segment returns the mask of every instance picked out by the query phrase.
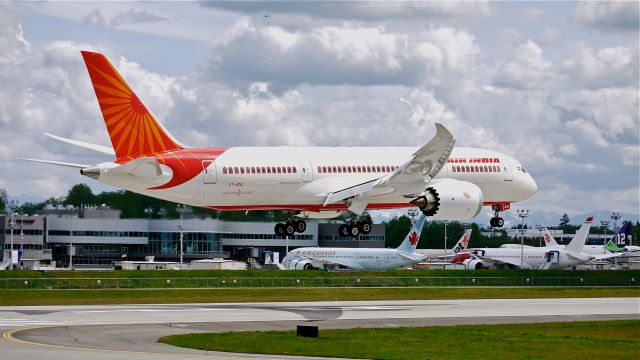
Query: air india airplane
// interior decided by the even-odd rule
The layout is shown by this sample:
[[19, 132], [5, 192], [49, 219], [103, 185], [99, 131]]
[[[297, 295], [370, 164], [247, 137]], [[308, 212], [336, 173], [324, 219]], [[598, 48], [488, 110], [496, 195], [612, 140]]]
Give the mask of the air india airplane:
[[519, 161], [500, 152], [476, 148], [454, 147], [455, 139], [444, 126], [436, 123], [436, 135], [423, 147], [223, 147], [193, 148], [181, 144], [160, 124], [103, 54], [81, 51], [111, 140], [112, 148], [46, 134], [56, 139], [113, 156], [114, 160], [92, 165], [31, 159], [24, 159], [80, 169], [81, 174], [111, 185], [148, 196], [194, 206], [223, 210], [283, 210], [289, 212], [288, 220], [275, 226], [275, 234], [289, 236], [306, 230], [305, 218], [334, 218], [348, 211], [353, 215], [339, 230], [342, 236], [355, 236], [371, 231], [371, 222], [356, 220], [366, 210], [418, 207], [426, 215], [435, 219], [466, 220], [475, 217], [483, 206], [492, 206], [495, 213], [490, 225], [500, 227], [504, 223], [498, 212], [508, 209], [511, 203], [527, 199], [537, 191], [536, 183]]

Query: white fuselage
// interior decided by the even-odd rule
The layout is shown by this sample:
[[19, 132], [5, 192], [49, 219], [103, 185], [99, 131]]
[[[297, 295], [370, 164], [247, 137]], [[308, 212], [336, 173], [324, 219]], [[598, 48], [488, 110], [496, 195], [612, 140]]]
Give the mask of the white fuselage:
[[[282, 262], [288, 268], [292, 268], [291, 263], [297, 260], [308, 261], [312, 263], [314, 268], [320, 268], [324, 267], [324, 261], [328, 264], [339, 264], [343, 267], [355, 270], [385, 270], [396, 269], [406, 267], [423, 260], [422, 257], [415, 254], [405, 253], [396, 249], [364, 248], [328, 248], [306, 247], [290, 251]], [[408, 259], [413, 256], [415, 260]], [[326, 267], [333, 267], [333, 265], [329, 265]]]
[[521, 258], [521, 249], [509, 248], [486, 248], [474, 250], [475, 252], [488, 258], [515, 266], [520, 267], [522, 258], [522, 269], [567, 269], [581, 264], [591, 259], [587, 254], [576, 253], [572, 253], [573, 256], [569, 256], [569, 252], [563, 249], [535, 248], [529, 248], [525, 247], [522, 252], [523, 256]]
[[[378, 147], [234, 147], [225, 150], [215, 158], [203, 162], [206, 169], [201, 168], [197, 174], [171, 187], [154, 189], [150, 186], [135, 179], [130, 180], [125, 177], [110, 178], [108, 172], [103, 172], [99, 180], [126, 189], [154, 197], [195, 206], [207, 207], [224, 210], [253, 210], [268, 209], [316, 211], [346, 210], [344, 201], [323, 206], [326, 196], [330, 192], [384, 176], [410, 159], [417, 148]], [[455, 147], [447, 162], [435, 179], [449, 178], [472, 183], [481, 188], [484, 205], [521, 201], [533, 195], [537, 189], [535, 182], [518, 161], [498, 152], [474, 148]], [[382, 188], [369, 194], [367, 209], [382, 209], [411, 207], [407, 193], [421, 193], [425, 188], [425, 183], [406, 184], [402, 192], [397, 189]], [[178, 177], [177, 171], [165, 165], [161, 165], [163, 172]]]

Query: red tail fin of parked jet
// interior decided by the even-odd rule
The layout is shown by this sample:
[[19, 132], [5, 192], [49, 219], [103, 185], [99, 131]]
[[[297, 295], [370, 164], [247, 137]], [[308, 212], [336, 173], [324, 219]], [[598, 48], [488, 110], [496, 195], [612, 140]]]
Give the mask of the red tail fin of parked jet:
[[145, 155], [171, 150], [177, 150], [183, 148], [156, 120], [104, 55], [97, 53], [82, 51], [82, 55], [88, 70], [115, 153], [118, 159], [134, 158]]

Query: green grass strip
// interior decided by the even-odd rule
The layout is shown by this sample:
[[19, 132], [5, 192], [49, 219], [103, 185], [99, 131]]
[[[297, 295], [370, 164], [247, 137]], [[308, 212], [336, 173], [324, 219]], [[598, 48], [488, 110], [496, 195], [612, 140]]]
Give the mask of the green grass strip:
[[320, 330], [320, 337], [316, 339], [296, 337], [295, 331], [275, 332], [247, 332], [187, 334], [165, 337], [159, 340], [170, 345], [206, 350], [281, 355], [298, 355], [374, 359], [578, 359], [638, 359], [640, 355], [640, 320], [623, 320], [616, 321], [483, 325], [464, 325], [447, 327], [389, 328], [363, 329]]
[[96, 290], [0, 290], [0, 306], [19, 305], [73, 305], [96, 304], [133, 304], [156, 303], [224, 303], [228, 302], [337, 301], [409, 300], [521, 298], [609, 297], [640, 297], [640, 289], [636, 288], [436, 288], [294, 288], [256, 289], [252, 288], [192, 289], [120, 289]]

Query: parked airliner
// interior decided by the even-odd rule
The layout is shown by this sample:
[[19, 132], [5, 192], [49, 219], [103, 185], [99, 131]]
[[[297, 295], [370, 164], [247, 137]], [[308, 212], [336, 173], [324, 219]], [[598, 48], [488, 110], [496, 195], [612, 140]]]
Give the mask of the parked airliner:
[[[536, 183], [518, 160], [496, 151], [465, 147], [454, 147], [455, 141], [451, 133], [442, 125], [436, 124], [436, 134], [426, 145], [419, 147], [227, 147], [192, 148], [180, 143], [158, 122], [104, 55], [95, 52], [81, 51], [111, 140], [112, 148], [47, 134], [55, 139], [110, 155], [116, 159], [93, 165], [32, 159], [28, 160], [79, 168], [81, 174], [120, 188], [157, 198], [195, 206], [221, 210], [282, 210], [290, 212], [289, 221], [275, 225], [275, 234], [286, 236], [306, 230], [305, 218], [333, 218], [349, 210], [352, 219], [339, 230], [343, 236], [354, 236], [371, 231], [371, 222], [356, 220], [365, 210], [419, 207], [425, 215], [444, 220], [467, 220], [477, 215], [483, 206], [491, 206], [495, 213], [490, 225], [500, 227], [504, 223], [498, 212], [508, 209], [511, 203], [527, 199], [537, 192]], [[418, 140], [409, 138], [408, 144]]]
[[463, 263], [467, 269], [499, 268], [548, 269], [570, 269], [593, 260], [602, 260], [622, 256], [628, 253], [619, 253], [592, 255], [584, 253], [583, 251], [593, 218], [589, 216], [569, 244], [564, 247], [558, 247], [550, 248], [544, 247], [504, 248], [489, 248], [473, 249], [466, 253], [460, 253], [451, 260], [455, 263]]
[[[632, 243], [631, 227], [631, 223], [624, 223], [620, 229], [609, 239], [605, 245], [585, 245], [582, 251], [583, 253], [591, 255], [597, 255], [610, 253], [629, 252], [635, 252], [640, 251], [640, 246], [626, 245]], [[555, 249], [557, 248], [562, 249], [567, 246], [558, 244], [548, 229], [543, 229], [543, 239], [544, 237], [546, 247]]]
[[412, 227], [399, 247], [394, 249], [376, 248], [332, 248], [308, 247], [300, 248], [290, 251], [283, 260], [282, 263], [286, 268], [296, 270], [321, 269], [379, 270], [385, 270], [403, 268], [422, 261], [426, 258], [415, 251], [426, 219], [423, 213]]

